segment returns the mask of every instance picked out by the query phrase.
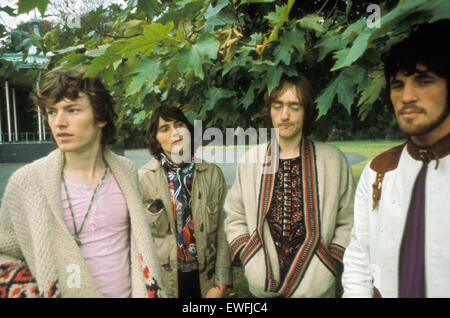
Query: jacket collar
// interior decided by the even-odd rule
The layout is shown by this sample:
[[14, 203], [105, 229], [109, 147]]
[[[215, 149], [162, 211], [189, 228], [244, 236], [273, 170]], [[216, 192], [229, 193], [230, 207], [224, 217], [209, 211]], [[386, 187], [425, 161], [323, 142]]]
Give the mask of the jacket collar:
[[417, 145], [409, 139], [407, 142], [407, 150], [411, 157], [416, 160], [428, 162], [432, 160], [436, 160], [436, 170], [439, 164], [439, 159], [440, 159], [450, 154], [450, 134], [448, 134], [442, 138], [438, 141], [432, 145], [426, 146], [419, 146]]
[[[148, 170], [155, 171], [161, 168], [161, 161], [156, 159], [157, 158], [152, 158], [149, 162], [142, 167], [142, 169]], [[208, 164], [203, 160], [196, 158], [194, 160], [199, 162], [196, 162], [195, 165], [195, 170], [201, 172], [201, 171], [205, 171], [208, 167]]]

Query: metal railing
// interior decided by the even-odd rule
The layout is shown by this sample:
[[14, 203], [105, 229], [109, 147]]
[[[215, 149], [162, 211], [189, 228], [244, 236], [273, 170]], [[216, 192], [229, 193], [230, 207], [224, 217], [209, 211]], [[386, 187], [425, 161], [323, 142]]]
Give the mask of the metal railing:
[[42, 140], [39, 140], [39, 133], [37, 132], [21, 132], [16, 135], [13, 131], [13, 133], [11, 133], [11, 138], [8, 137], [10, 137], [8, 133], [0, 133], [0, 144], [9, 143], [26, 143], [47, 142], [51, 142], [51, 132], [46, 132], [45, 135], [45, 140], [43, 134], [42, 136]]

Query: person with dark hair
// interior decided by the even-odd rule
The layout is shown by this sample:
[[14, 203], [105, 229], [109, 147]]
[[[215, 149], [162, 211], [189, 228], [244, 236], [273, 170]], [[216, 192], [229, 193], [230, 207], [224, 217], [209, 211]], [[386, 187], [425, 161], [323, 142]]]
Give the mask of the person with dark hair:
[[41, 87], [32, 92], [32, 99], [43, 113], [58, 148], [47, 156], [25, 166], [12, 175], [5, 190], [0, 211], [0, 297], [159, 297], [165, 295], [161, 289], [160, 270], [150, 231], [146, 223], [145, 210], [139, 191], [137, 170], [133, 162], [112, 152], [107, 146], [115, 141], [114, 108], [113, 99], [99, 78], [84, 78], [85, 69], [58, 69], [48, 73]]
[[230, 253], [223, 227], [224, 212], [223, 203], [227, 189], [222, 171], [215, 165], [204, 161], [199, 163], [194, 162], [194, 129], [180, 109], [172, 106], [165, 105], [154, 110], [149, 123], [147, 134], [153, 158], [139, 170], [140, 189], [147, 209], [147, 217], [153, 236], [163, 274], [163, 285], [168, 297], [189, 298], [218, 298], [224, 296], [224, 292], [231, 287], [232, 279]]
[[264, 115], [268, 120], [269, 126], [277, 130], [277, 136], [269, 143], [259, 145], [247, 151], [237, 166], [235, 181], [227, 196], [224, 207], [226, 212], [225, 229], [230, 246], [233, 260], [241, 260], [251, 293], [258, 297], [336, 297], [336, 284], [342, 268], [342, 255], [348, 243], [353, 219], [353, 179], [351, 170], [345, 157], [337, 148], [306, 138], [313, 130], [316, 113], [312, 89], [303, 74], [296, 77], [282, 76], [278, 86], [270, 94], [266, 94]]
[[381, 154], [368, 163], [363, 171], [357, 188], [355, 202], [355, 219], [351, 240], [344, 257], [343, 287], [345, 297], [394, 297], [405, 298], [450, 297], [450, 238], [447, 234], [450, 229], [450, 185], [450, 110], [448, 85], [450, 76], [449, 48], [450, 20], [444, 20], [431, 24], [423, 24], [413, 29], [409, 37], [393, 46], [384, 59], [387, 92], [400, 129], [407, 137], [407, 142]]

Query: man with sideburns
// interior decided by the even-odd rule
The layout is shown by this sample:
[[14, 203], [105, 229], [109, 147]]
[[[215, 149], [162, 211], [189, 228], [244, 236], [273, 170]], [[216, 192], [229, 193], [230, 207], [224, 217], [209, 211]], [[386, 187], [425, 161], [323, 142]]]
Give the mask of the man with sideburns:
[[356, 191], [355, 208], [355, 221], [350, 243], [344, 257], [344, 272], [343, 277], [344, 297], [396, 297], [405, 298], [450, 297], [450, 237], [448, 233], [450, 228], [450, 110], [448, 88], [450, 73], [449, 47], [450, 19], [430, 24], [423, 24], [413, 30], [407, 39], [394, 45], [384, 58], [384, 69], [388, 96], [400, 129], [407, 137], [406, 143], [386, 151], [369, 162], [363, 171]]
[[314, 102], [312, 90], [306, 78], [302, 74], [295, 77], [282, 76], [278, 86], [272, 92], [265, 95], [265, 109], [264, 113], [269, 125], [277, 131], [276, 136], [271, 142], [259, 145], [247, 151], [238, 164], [236, 172], [236, 179], [227, 196], [224, 207], [226, 212], [225, 228], [233, 259], [238, 258], [243, 266], [251, 294], [260, 297], [334, 297], [336, 293], [336, 284], [342, 268], [342, 257], [349, 240], [353, 219], [353, 179], [351, 170], [345, 156], [336, 148], [307, 138], [312, 132], [317, 111]]

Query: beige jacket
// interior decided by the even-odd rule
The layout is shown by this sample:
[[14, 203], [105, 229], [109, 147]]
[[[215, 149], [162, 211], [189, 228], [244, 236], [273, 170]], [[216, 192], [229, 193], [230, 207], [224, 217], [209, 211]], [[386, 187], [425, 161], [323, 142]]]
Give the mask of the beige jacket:
[[[225, 229], [233, 258], [239, 256], [245, 268], [245, 275], [249, 283], [249, 289], [257, 297], [335, 297], [336, 278], [339, 274], [344, 250], [350, 240], [350, 232], [353, 222], [353, 197], [354, 189], [352, 173], [345, 156], [336, 148], [319, 142], [310, 142], [309, 154], [312, 159], [309, 165], [305, 162], [309, 161], [302, 156], [302, 164], [309, 167], [303, 173], [314, 176], [314, 180], [309, 181], [314, 192], [310, 198], [305, 193], [304, 204], [312, 207], [304, 216], [306, 232], [306, 238], [299, 250], [284, 280], [280, 282], [280, 274], [278, 256], [266, 218], [269, 208], [274, 183], [263, 183], [269, 195], [260, 194], [261, 184], [268, 178], [263, 173], [268, 165], [264, 164], [268, 145], [263, 144], [249, 150], [243, 157], [238, 165], [235, 182], [228, 193], [224, 208], [226, 212]], [[303, 177], [303, 186], [307, 182]]]
[[[200, 277], [201, 294], [204, 296], [210, 288], [214, 287], [217, 283], [231, 285], [232, 281], [231, 264], [229, 247], [226, 240], [223, 225], [224, 216], [223, 203], [226, 193], [226, 186], [223, 174], [218, 166], [204, 162], [195, 164], [192, 193], [192, 213], [196, 238]], [[154, 200], [161, 199], [165, 207], [156, 213], [147, 211], [146, 216], [151, 228], [162, 272], [164, 290], [168, 297], [178, 297], [177, 249], [175, 223], [172, 211], [172, 206], [167, 178], [160, 161], [154, 158], [139, 170], [139, 182], [144, 203], [148, 208]]]
[[[64, 222], [61, 204], [61, 173], [63, 166], [63, 153], [57, 149], [47, 156], [21, 168], [11, 176], [5, 191], [0, 212], [0, 294], [5, 297], [16, 296], [69, 297], [102, 297], [94, 281], [79, 249]], [[132, 297], [162, 297], [160, 271], [150, 231], [145, 218], [145, 211], [139, 192], [136, 166], [128, 159], [117, 155], [108, 150], [104, 150], [104, 157], [125, 197], [129, 214], [130, 230], [130, 248]], [[25, 264], [33, 277], [33, 283], [22, 276], [20, 284], [15, 284], [11, 278], [12, 273]], [[79, 274], [79, 286], [75, 280]], [[32, 284], [36, 286], [31, 288], [25, 287]]]

